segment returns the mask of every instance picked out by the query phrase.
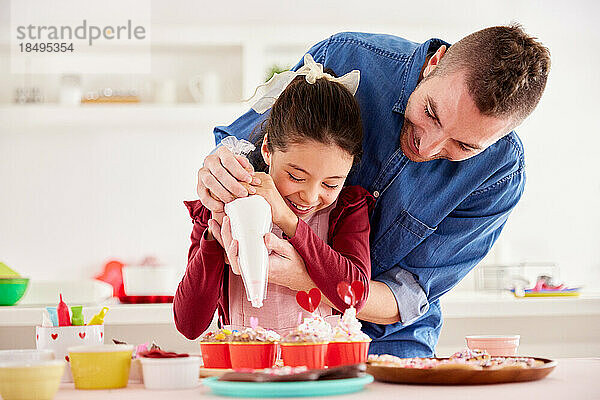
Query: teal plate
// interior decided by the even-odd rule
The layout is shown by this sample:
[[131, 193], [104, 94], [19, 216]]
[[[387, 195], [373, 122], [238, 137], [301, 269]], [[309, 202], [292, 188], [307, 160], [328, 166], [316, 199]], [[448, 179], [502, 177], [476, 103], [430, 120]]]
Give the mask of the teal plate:
[[204, 379], [201, 383], [211, 389], [213, 393], [224, 396], [239, 397], [301, 397], [330, 395], [351, 393], [359, 391], [363, 389], [365, 385], [373, 382], [373, 376], [366, 374], [365, 376], [356, 378], [314, 381], [288, 382], [242, 382], [218, 381], [218, 377], [212, 377]]

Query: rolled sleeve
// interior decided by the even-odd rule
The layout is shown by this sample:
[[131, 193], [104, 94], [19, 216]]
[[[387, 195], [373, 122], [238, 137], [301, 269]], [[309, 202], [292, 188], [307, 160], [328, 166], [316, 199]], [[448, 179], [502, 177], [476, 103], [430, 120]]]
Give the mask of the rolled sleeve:
[[397, 267], [385, 272], [374, 279], [387, 285], [392, 292], [396, 300], [401, 321], [404, 326], [409, 325], [415, 321], [429, 310], [429, 303], [426, 294], [422, 288], [411, 273], [401, 268]]

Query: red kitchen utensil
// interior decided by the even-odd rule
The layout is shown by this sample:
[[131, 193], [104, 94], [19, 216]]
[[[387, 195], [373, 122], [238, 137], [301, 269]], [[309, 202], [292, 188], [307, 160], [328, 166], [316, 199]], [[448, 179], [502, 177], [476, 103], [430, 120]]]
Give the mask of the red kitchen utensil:
[[304, 291], [299, 291], [296, 295], [296, 300], [299, 305], [304, 309], [311, 313], [319, 306], [321, 299], [321, 291], [317, 288], [312, 288], [308, 293]]

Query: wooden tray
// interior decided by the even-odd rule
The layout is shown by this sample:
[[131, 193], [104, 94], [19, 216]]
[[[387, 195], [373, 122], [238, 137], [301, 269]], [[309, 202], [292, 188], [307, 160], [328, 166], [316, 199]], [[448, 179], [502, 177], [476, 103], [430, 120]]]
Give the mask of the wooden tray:
[[232, 369], [228, 369], [210, 368], [201, 367], [200, 370], [199, 377], [201, 378], [214, 377], [219, 377], [229, 372], [233, 372], [233, 370]]
[[426, 369], [406, 368], [390, 366], [382, 366], [367, 364], [367, 373], [371, 374], [377, 381], [410, 384], [439, 385], [471, 385], [505, 383], [533, 381], [542, 379], [548, 375], [557, 365], [556, 361], [542, 358], [530, 357], [545, 363], [543, 365], [527, 369], [514, 367], [510, 367], [494, 370], [478, 370], [464, 369], [459, 367], [455, 368], [438, 368]]

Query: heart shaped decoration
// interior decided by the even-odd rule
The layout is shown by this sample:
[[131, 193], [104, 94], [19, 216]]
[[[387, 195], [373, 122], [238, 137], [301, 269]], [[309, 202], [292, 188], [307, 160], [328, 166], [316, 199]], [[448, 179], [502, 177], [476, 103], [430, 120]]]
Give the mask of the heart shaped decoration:
[[354, 306], [362, 296], [364, 293], [364, 284], [360, 281], [355, 281], [350, 284], [343, 281], [338, 283], [337, 288], [338, 294], [345, 304], [349, 306]]
[[39, 334], [36, 334], [36, 341], [39, 341]]
[[258, 326], [258, 318], [254, 317], [250, 317], [250, 324], [252, 329], [256, 330], [256, 329]]
[[351, 285], [344, 281], [338, 283], [337, 288], [337, 292], [343, 302], [349, 306], [352, 306], [354, 303], [354, 294], [352, 290]]
[[59, 334], [51, 334], [52, 339], [55, 340], [57, 339], [58, 335]]
[[102, 340], [103, 336], [103, 332], [100, 332], [100, 337]]
[[351, 287], [352, 290], [354, 294], [355, 299], [355, 303], [352, 305], [355, 305], [362, 297], [364, 293], [364, 284], [360, 281], [356, 281], [352, 282]]
[[85, 338], [86, 334], [85, 332], [80, 332], [79, 335], [80, 338], [83, 339]]
[[68, 363], [70, 360], [68, 355], [66, 355], [65, 358], [65, 359]]
[[299, 305], [304, 309], [311, 313], [315, 311], [315, 309], [319, 306], [321, 299], [321, 291], [317, 288], [312, 288], [308, 293], [304, 291], [299, 291], [296, 295], [296, 300]]

